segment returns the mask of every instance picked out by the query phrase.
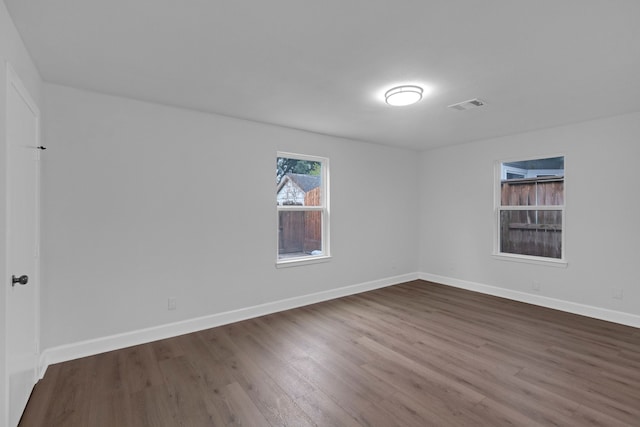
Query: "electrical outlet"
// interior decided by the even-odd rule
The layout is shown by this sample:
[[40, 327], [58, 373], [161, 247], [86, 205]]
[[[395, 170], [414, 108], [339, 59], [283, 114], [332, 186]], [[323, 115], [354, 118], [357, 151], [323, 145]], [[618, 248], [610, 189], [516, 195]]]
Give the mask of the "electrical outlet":
[[537, 292], [539, 292], [541, 289], [541, 285], [539, 281], [532, 281], [532, 289]]
[[613, 289], [612, 297], [615, 299], [623, 299], [623, 290], [621, 289]]
[[168, 310], [176, 310], [177, 304], [176, 298], [174, 297], [170, 297], [168, 300]]

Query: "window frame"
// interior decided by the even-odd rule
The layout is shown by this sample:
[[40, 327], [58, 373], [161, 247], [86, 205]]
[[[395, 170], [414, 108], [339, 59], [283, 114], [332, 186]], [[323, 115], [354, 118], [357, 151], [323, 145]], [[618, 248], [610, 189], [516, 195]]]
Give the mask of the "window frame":
[[[566, 267], [568, 264], [566, 257], [566, 209], [567, 201], [566, 197], [567, 189], [567, 181], [566, 177], [567, 163], [567, 156], [563, 154], [526, 156], [503, 159], [495, 161], [494, 168], [494, 231], [493, 258], [500, 260], [522, 262], [532, 264], [544, 265], [558, 267]], [[514, 205], [501, 205], [501, 198], [502, 164], [524, 161], [553, 158], [556, 157], [564, 157], [563, 196], [564, 204], [560, 205], [528, 205], [524, 206]], [[561, 211], [561, 258], [556, 258], [501, 252], [501, 212], [506, 211]]]
[[[326, 262], [331, 259], [330, 248], [330, 208], [329, 210], [330, 192], [329, 158], [325, 157], [288, 152], [281, 151], [277, 151], [276, 158], [290, 158], [298, 160], [317, 162], [321, 163], [320, 174], [321, 179], [320, 192], [321, 194], [319, 206], [279, 205], [276, 199], [276, 212], [275, 216], [276, 232], [276, 268], [298, 266]], [[321, 212], [321, 240], [322, 255], [309, 255], [282, 259], [279, 255], [280, 241], [279, 220], [280, 212]]]

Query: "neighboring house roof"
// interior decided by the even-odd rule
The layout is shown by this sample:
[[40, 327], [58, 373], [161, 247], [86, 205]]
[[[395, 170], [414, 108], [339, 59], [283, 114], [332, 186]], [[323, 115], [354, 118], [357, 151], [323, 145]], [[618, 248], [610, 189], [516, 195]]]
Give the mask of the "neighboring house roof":
[[277, 192], [283, 187], [287, 180], [287, 178], [297, 185], [300, 189], [306, 193], [311, 190], [320, 186], [321, 182], [321, 177], [318, 175], [311, 175], [301, 174], [289, 173], [285, 175], [278, 187]]

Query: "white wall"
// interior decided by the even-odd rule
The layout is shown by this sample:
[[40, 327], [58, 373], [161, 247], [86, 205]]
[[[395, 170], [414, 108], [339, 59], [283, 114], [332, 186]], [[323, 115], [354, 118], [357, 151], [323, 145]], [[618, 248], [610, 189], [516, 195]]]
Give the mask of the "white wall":
[[40, 104], [41, 81], [37, 70], [21, 40], [4, 4], [0, 0], [0, 178], [0, 243], [0, 275], [3, 279], [0, 294], [0, 426], [7, 421], [6, 392], [6, 386], [7, 382], [6, 375], [5, 351], [6, 347], [6, 290], [11, 272], [7, 271], [6, 260], [6, 199], [7, 195], [6, 180], [6, 144], [5, 137], [6, 101], [7, 97], [6, 90], [7, 77], [6, 72], [6, 62], [9, 62], [20, 77], [34, 99]]
[[[417, 156], [415, 152], [162, 106], [47, 84], [45, 88], [45, 139], [49, 148], [43, 161], [43, 237], [42, 346], [47, 349], [168, 324], [421, 271], [427, 277], [455, 285], [464, 282], [538, 298], [531, 300], [544, 305], [556, 301], [639, 315], [640, 286], [633, 267], [640, 254], [634, 238], [640, 230], [640, 210], [636, 187], [635, 159], [639, 158], [640, 113], [428, 151]], [[568, 267], [560, 268], [503, 261], [493, 259], [493, 181], [495, 160], [565, 154], [566, 158], [567, 200], [566, 248]], [[275, 269], [276, 231], [274, 164], [278, 150], [331, 158], [332, 260], [327, 263], [284, 269]], [[615, 210], [601, 207], [616, 200], [624, 201], [623, 208]], [[167, 298], [177, 297], [178, 310], [167, 311]], [[612, 299], [614, 288], [623, 290], [623, 299]], [[542, 285], [539, 293], [531, 290], [534, 279]], [[385, 195], [395, 194], [391, 202]]]
[[[639, 172], [640, 146], [640, 113], [621, 116], [428, 151], [421, 154], [420, 177], [421, 206], [420, 269], [429, 277], [437, 277], [447, 282], [468, 284], [479, 289], [486, 285], [509, 291], [501, 294], [515, 295], [519, 292], [536, 296], [530, 300], [550, 304], [557, 300], [571, 303], [574, 308], [584, 305], [640, 316], [640, 277], [637, 270], [640, 257], [640, 177]], [[494, 224], [493, 201], [494, 161], [506, 159], [551, 156], [565, 154], [566, 192], [566, 256], [569, 266], [561, 268], [497, 260], [492, 257]], [[615, 288], [623, 291], [623, 299], [612, 298]], [[540, 293], [532, 290], [533, 280], [540, 282]]]
[[[44, 349], [338, 288], [417, 271], [418, 184], [417, 157], [414, 152], [103, 95], [49, 84], [45, 86], [45, 136], [48, 149], [43, 164], [43, 246], [42, 337]], [[277, 150], [330, 157], [331, 189], [331, 262], [292, 268], [276, 268], [275, 162]], [[167, 297], [177, 297], [177, 311], [167, 311]]]

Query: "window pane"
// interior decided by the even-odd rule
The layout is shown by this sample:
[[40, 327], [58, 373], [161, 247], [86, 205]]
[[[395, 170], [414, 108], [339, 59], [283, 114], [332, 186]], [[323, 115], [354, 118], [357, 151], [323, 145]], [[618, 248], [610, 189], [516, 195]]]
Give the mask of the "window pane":
[[278, 255], [278, 259], [315, 255], [322, 255], [322, 212], [318, 211], [279, 211], [279, 232]]
[[501, 181], [501, 206], [541, 206], [564, 205], [564, 177], [540, 177], [538, 178], [528, 178], [513, 180], [505, 180]]
[[507, 174], [511, 174], [511, 178], [532, 178], [546, 176], [564, 176], [564, 156], [558, 157], [542, 158], [508, 162], [501, 163], [502, 169], [501, 179], [511, 179]]
[[277, 204], [281, 206], [322, 206], [322, 163], [317, 161], [302, 160], [293, 158], [277, 157], [276, 186]]
[[505, 253], [555, 258], [560, 259], [562, 255], [562, 211], [523, 210], [525, 211], [500, 211], [500, 218], [500, 252]]
[[564, 171], [564, 156], [534, 159], [501, 163], [501, 206], [539, 206], [564, 205], [563, 193]]

